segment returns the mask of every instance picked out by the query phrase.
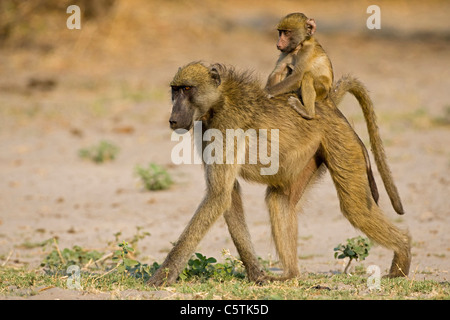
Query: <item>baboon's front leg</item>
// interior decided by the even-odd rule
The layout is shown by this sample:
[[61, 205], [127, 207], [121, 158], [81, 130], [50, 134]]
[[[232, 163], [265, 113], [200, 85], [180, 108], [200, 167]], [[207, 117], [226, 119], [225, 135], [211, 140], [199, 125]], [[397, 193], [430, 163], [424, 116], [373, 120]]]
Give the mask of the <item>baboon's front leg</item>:
[[214, 165], [205, 165], [206, 174], [207, 190], [205, 197], [199, 206], [196, 212], [161, 266], [148, 281], [149, 285], [159, 286], [175, 282], [179, 274], [183, 270], [198, 244], [215, 221], [231, 206], [232, 192], [236, 175], [234, 166], [212, 164]]
[[252, 244], [250, 235], [245, 218], [240, 191], [240, 187], [238, 182], [236, 180], [232, 195], [232, 204], [229, 210], [224, 215], [230, 234], [237, 249], [240, 257], [244, 264], [249, 280], [252, 281], [258, 282], [264, 279], [265, 274], [261, 268]]
[[202, 202], [191, 220], [170, 252], [161, 266], [149, 280], [147, 284], [158, 286], [175, 282], [178, 276], [185, 267], [187, 262], [193, 253], [198, 244], [212, 225], [217, 219], [227, 208], [220, 204], [229, 202], [210, 195], [207, 195]]

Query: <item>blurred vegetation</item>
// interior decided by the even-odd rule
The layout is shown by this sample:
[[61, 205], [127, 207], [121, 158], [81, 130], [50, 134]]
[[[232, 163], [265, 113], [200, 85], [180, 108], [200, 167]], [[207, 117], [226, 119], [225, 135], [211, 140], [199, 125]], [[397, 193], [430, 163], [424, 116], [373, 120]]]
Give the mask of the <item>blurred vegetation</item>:
[[141, 166], [136, 166], [135, 171], [136, 175], [141, 178], [140, 179], [145, 189], [150, 191], [163, 190], [167, 189], [174, 183], [168, 172], [163, 167], [159, 165], [154, 163], [150, 163], [147, 167]]
[[81, 158], [88, 159], [96, 163], [102, 163], [108, 161], [114, 160], [119, 152], [119, 148], [114, 144], [107, 141], [102, 140], [96, 145], [86, 148], [81, 149], [78, 153]]
[[[37, 30], [45, 28], [46, 24], [50, 25], [54, 23], [51, 18], [52, 14], [58, 17], [57, 13], [65, 12], [68, 5], [76, 5], [80, 6], [82, 18], [87, 20], [105, 16], [111, 9], [114, 6], [115, 0], [37, 0], [30, 1], [15, 0], [2, 0], [0, 3], [0, 45], [4, 44], [8, 41], [14, 40], [16, 45], [22, 45], [33, 40], [31, 30]], [[67, 17], [59, 15], [60, 20]], [[46, 19], [41, 18], [45, 12]]]

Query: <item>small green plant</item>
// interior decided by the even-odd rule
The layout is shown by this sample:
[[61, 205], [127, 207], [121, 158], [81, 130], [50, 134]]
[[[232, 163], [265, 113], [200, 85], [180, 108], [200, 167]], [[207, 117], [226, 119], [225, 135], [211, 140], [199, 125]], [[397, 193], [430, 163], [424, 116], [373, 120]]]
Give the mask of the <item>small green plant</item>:
[[[136, 232], [133, 236], [133, 237], [127, 240], [129, 244], [129, 247], [131, 247], [135, 250], [133, 254], [135, 256], [139, 255], [138, 244], [139, 241], [151, 235], [149, 232], [143, 231], [141, 230], [145, 227], [140, 226], [136, 226]], [[120, 239], [119, 239], [122, 234], [123, 233], [119, 231], [119, 232], [113, 234], [115, 239], [116, 240], [108, 242], [108, 245], [112, 246], [121, 241]]]
[[150, 277], [160, 266], [159, 264], [155, 262], [151, 265], [143, 264], [129, 256], [134, 250], [126, 241], [122, 241], [122, 243], [117, 244], [121, 249], [114, 252], [112, 259], [114, 262], [118, 262], [116, 268], [118, 272], [123, 274], [127, 273], [132, 276], [136, 278], [141, 278], [147, 281]]
[[42, 267], [46, 267], [50, 270], [62, 270], [67, 268], [68, 266], [73, 265], [83, 266], [91, 261], [95, 261], [99, 259], [103, 256], [103, 253], [94, 250], [92, 251], [86, 250], [79, 246], [75, 245], [72, 249], [66, 248], [62, 250], [59, 249], [56, 239], [54, 239], [54, 245], [55, 249], [50, 252], [44, 259], [41, 264]]
[[212, 257], [207, 258], [207, 257], [200, 253], [195, 253], [195, 256], [191, 257], [186, 267], [178, 277], [182, 280], [188, 280], [196, 277], [202, 279], [214, 278], [220, 280], [229, 279], [233, 277], [242, 279], [245, 278], [244, 268], [242, 262], [231, 255], [228, 250], [223, 250], [223, 256], [225, 256], [225, 263], [217, 263], [216, 259]]
[[[243, 265], [241, 261], [231, 256], [228, 251], [224, 250], [223, 255], [227, 256], [224, 263], [217, 263], [216, 259], [212, 257], [207, 258], [207, 257], [200, 253], [196, 253], [193, 257], [190, 258], [186, 266], [180, 274], [178, 278], [182, 280], [201, 279], [206, 279], [213, 278], [222, 280], [234, 277], [242, 279], [245, 278], [244, 269]], [[123, 241], [117, 245], [121, 248], [115, 251], [112, 260], [117, 263], [115, 270], [124, 275], [126, 274], [133, 277], [148, 280], [155, 271], [160, 268], [159, 264], [155, 262], [151, 265], [141, 263], [131, 257], [134, 250], [127, 241]]]
[[342, 259], [349, 258], [349, 260], [344, 270], [344, 273], [348, 274], [348, 269], [352, 260], [362, 261], [369, 255], [369, 251], [372, 245], [369, 239], [359, 236], [347, 240], [347, 244], [340, 244], [336, 247], [334, 249], [335, 252], [334, 257], [338, 259]]
[[145, 227], [140, 226], [136, 226], [136, 232], [133, 237], [130, 241], [131, 246], [132, 246], [136, 247], [139, 241], [145, 238], [146, 237], [151, 235], [150, 233], [145, 231], [141, 232], [141, 230]]
[[245, 279], [245, 269], [242, 261], [238, 259], [231, 255], [228, 249], [222, 249], [222, 256], [226, 258], [224, 263], [217, 263], [215, 266], [215, 277], [221, 279], [228, 279], [231, 277], [235, 277], [241, 279]]
[[136, 166], [135, 171], [136, 175], [140, 178], [146, 190], [163, 190], [169, 188], [173, 183], [173, 182], [168, 172], [161, 166], [154, 163], [150, 163], [147, 167]]
[[100, 141], [100, 143], [91, 147], [79, 150], [79, 157], [91, 160], [97, 163], [102, 163], [108, 161], [114, 160], [119, 152], [119, 148], [115, 145], [107, 141]]
[[185, 280], [190, 277], [197, 276], [207, 278], [213, 275], [214, 271], [214, 266], [212, 265], [218, 261], [215, 258], [211, 257], [208, 258], [200, 253], [195, 253], [196, 258], [191, 258], [188, 262], [187, 266], [180, 275], [180, 279]]
[[121, 249], [115, 251], [113, 256], [112, 259], [114, 262], [118, 262], [118, 266], [117, 268], [119, 272], [124, 272], [127, 268], [128, 267], [132, 267], [134, 266], [139, 262], [135, 260], [128, 257], [129, 252], [134, 252], [134, 250], [130, 245], [129, 247], [128, 242], [124, 241], [121, 241], [123, 242], [118, 244], [118, 245]]

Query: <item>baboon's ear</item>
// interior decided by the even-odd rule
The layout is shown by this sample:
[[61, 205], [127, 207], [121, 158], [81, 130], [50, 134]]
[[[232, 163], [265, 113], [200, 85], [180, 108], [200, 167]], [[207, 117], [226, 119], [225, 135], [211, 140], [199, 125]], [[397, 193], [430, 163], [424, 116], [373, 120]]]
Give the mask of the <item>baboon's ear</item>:
[[216, 86], [219, 86], [221, 84], [221, 80], [218, 70], [214, 67], [213, 66], [210, 70], [210, 74], [213, 81], [215, 82]]
[[307, 34], [308, 36], [312, 36], [315, 33], [316, 29], [316, 24], [314, 19], [311, 18], [307, 20], [305, 25], [307, 30]]

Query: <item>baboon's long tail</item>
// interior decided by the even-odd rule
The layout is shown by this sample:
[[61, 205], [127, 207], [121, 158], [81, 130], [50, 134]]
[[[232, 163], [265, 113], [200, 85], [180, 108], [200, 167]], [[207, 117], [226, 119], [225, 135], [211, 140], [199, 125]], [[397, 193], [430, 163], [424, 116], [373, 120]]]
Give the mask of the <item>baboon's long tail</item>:
[[357, 79], [351, 76], [347, 75], [341, 78], [334, 86], [331, 90], [330, 95], [337, 107], [340, 104], [346, 92], [350, 92], [358, 101], [362, 109], [368, 130], [372, 149], [377, 166], [394, 209], [399, 214], [404, 214], [404, 211], [398, 191], [394, 183], [391, 172], [388, 165], [385, 152], [377, 124], [372, 101], [365, 86]]

